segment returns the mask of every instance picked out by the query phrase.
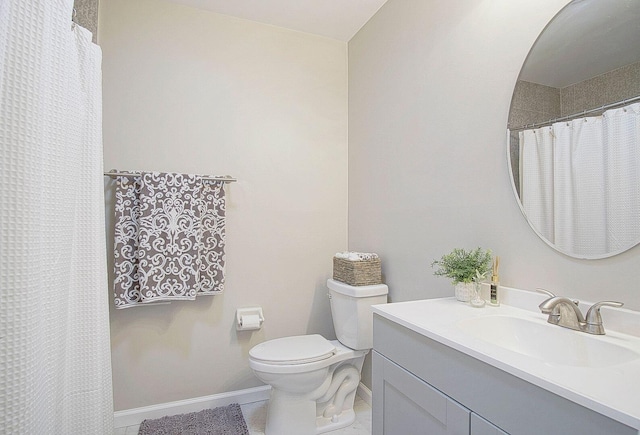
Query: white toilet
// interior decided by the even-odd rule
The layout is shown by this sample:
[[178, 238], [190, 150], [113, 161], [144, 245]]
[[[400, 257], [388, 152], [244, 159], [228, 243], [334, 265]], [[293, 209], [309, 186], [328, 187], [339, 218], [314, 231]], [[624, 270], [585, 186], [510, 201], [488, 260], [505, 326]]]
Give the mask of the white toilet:
[[266, 341], [253, 347], [249, 353], [249, 364], [259, 379], [272, 387], [268, 408], [265, 435], [281, 435], [285, 434], [310, 435], [323, 433], [351, 425], [355, 419], [353, 405], [364, 358], [373, 345], [372, 316], [371, 305], [386, 303], [388, 290], [387, 285], [352, 286], [329, 278], [327, 283], [334, 326], [338, 340], [328, 340], [319, 335], [293, 336]]

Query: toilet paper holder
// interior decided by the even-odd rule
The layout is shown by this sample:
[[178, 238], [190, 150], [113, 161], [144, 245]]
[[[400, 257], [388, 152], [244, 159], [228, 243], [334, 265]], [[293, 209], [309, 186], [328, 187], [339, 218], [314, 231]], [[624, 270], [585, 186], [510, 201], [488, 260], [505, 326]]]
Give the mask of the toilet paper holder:
[[239, 331], [253, 330], [257, 330], [261, 328], [264, 321], [264, 317], [263, 312], [261, 307], [249, 307], [245, 308], [240, 308], [236, 310], [236, 329]]

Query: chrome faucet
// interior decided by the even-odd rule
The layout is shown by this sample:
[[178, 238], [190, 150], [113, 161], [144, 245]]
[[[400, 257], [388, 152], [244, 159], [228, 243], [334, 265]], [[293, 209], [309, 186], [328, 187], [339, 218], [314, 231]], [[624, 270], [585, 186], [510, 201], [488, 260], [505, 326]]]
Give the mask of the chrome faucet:
[[601, 316], [600, 311], [601, 306], [623, 307], [624, 303], [613, 301], [601, 301], [591, 306], [587, 313], [586, 318], [586, 323], [584, 332], [592, 334], [600, 335], [604, 335], [605, 333]]
[[542, 313], [549, 316], [547, 322], [552, 324], [579, 331], [599, 335], [604, 335], [605, 333], [600, 312], [600, 307], [605, 306], [622, 307], [624, 303], [613, 301], [602, 301], [595, 304], [589, 308], [585, 319], [579, 307], [579, 301], [560, 296], [556, 296], [552, 293], [543, 289], [537, 289], [540, 293], [544, 293], [550, 297], [538, 305]]

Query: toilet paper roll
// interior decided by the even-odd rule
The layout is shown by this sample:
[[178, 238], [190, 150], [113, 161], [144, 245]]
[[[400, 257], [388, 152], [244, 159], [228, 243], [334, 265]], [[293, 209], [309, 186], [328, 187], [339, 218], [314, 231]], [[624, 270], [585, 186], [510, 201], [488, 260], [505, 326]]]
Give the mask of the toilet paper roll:
[[240, 330], [253, 330], [260, 329], [261, 325], [260, 316], [256, 314], [252, 314], [250, 315], [242, 315], [240, 321], [241, 325], [240, 326]]

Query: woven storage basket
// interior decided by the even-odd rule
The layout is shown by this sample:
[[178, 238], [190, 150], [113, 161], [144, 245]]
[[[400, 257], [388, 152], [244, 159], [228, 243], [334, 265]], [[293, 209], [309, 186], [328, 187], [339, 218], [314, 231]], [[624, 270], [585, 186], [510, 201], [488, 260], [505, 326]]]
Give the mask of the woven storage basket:
[[381, 274], [381, 262], [379, 258], [370, 260], [356, 261], [351, 261], [344, 259], [333, 257], [333, 279], [339, 281], [355, 286], [373, 285], [382, 283]]

